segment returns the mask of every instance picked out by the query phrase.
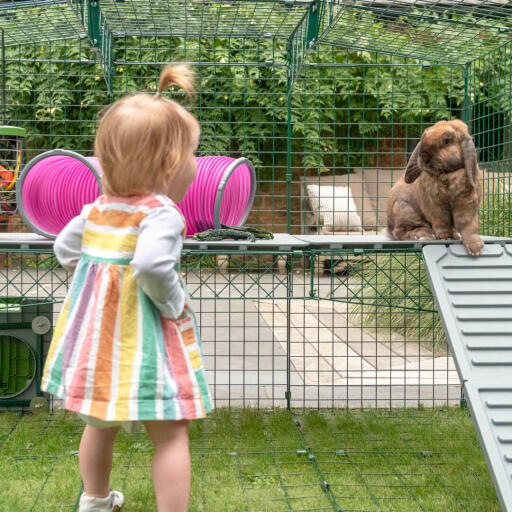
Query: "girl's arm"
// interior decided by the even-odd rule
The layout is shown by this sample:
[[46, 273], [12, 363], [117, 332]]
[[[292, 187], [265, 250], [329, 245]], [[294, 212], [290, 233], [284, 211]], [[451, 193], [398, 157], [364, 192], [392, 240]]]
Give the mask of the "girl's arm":
[[82, 235], [87, 217], [92, 205], [86, 205], [82, 210], [81, 214], [71, 220], [64, 228], [57, 237], [54, 243], [54, 251], [57, 259], [64, 269], [71, 273], [74, 271], [80, 257], [82, 241]]
[[131, 265], [134, 269], [134, 276], [137, 280], [139, 285], [152, 301], [160, 312], [163, 317], [174, 319], [180, 316], [184, 308], [185, 294], [180, 284], [178, 274], [174, 267], [179, 261], [183, 243], [181, 234], [184, 228], [184, 223], [178, 211], [172, 205], [154, 208], [140, 224], [137, 244]]

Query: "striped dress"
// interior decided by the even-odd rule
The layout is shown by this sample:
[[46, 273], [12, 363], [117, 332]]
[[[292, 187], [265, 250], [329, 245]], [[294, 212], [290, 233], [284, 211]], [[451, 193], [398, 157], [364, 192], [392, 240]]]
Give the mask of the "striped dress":
[[[83, 214], [84, 220], [80, 251], [73, 280], [58, 320], [44, 369], [42, 389], [63, 399], [66, 409], [106, 421], [176, 420], [202, 418], [213, 408], [204, 373], [200, 337], [193, 311], [188, 306], [176, 320], [164, 317], [136, 280], [131, 263], [136, 250], [140, 223], [156, 208], [174, 206], [171, 200], [164, 196], [149, 196], [130, 198], [115, 198], [102, 196]], [[178, 286], [184, 287], [180, 277]], [[187, 303], [189, 299], [184, 289]]]

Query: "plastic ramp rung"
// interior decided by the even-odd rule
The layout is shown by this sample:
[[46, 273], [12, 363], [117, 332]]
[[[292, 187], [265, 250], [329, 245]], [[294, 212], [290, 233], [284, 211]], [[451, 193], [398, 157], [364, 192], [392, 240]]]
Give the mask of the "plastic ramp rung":
[[468, 255], [462, 245], [427, 245], [423, 250], [427, 270], [434, 295], [460, 379], [463, 384], [464, 390], [502, 509], [508, 512], [512, 512], [512, 244], [486, 244], [481, 255], [476, 258]]

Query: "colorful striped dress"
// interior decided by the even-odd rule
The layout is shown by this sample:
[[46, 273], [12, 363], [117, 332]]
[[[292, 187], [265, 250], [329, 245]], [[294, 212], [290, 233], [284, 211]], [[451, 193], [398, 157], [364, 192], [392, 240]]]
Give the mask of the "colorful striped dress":
[[[163, 275], [154, 274], [156, 291], [140, 283], [150, 283], [149, 272], [153, 269], [166, 269], [168, 264], [178, 262], [182, 244], [181, 235], [184, 225], [180, 212], [168, 197], [155, 195], [129, 198], [102, 196], [93, 204], [84, 208], [81, 216], [73, 220], [55, 242], [55, 252], [64, 267], [70, 269], [76, 265], [74, 277], [57, 323], [44, 369], [42, 389], [64, 400], [64, 407], [80, 414], [106, 421], [176, 420], [202, 418], [213, 408], [204, 373], [200, 337], [193, 311], [188, 306], [183, 310], [184, 300], [189, 301], [181, 279], [172, 267]], [[159, 254], [159, 235], [155, 233], [155, 247], [147, 247], [153, 218], [168, 219], [175, 224], [167, 229], [177, 232], [178, 243]], [[139, 250], [150, 260], [144, 265], [147, 275], [134, 264]], [[161, 303], [160, 289], [176, 297]], [[144, 247], [138, 242], [142, 229], [146, 229]], [[66, 244], [74, 248], [66, 253], [58, 248]], [[165, 230], [166, 226], [160, 222], [158, 234]]]

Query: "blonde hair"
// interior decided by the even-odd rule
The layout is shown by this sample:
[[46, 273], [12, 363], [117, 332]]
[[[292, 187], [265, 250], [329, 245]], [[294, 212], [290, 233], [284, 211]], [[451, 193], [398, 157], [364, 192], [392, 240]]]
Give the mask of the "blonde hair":
[[194, 84], [195, 75], [186, 64], [169, 64], [162, 70], [156, 94], [139, 93], [122, 98], [106, 109], [100, 121], [95, 141], [95, 154], [99, 159], [103, 172], [103, 191], [109, 195], [122, 196], [140, 195], [147, 193], [166, 193], [169, 181], [173, 173], [184, 166], [190, 157], [188, 150], [194, 142], [194, 129], [198, 124], [194, 117], [175, 101], [164, 98], [160, 94], [169, 86], [175, 84], [184, 89], [191, 98], [195, 92]]

